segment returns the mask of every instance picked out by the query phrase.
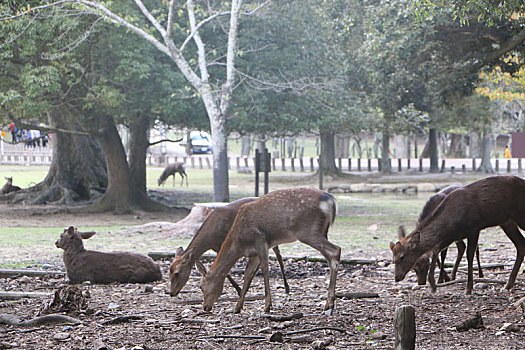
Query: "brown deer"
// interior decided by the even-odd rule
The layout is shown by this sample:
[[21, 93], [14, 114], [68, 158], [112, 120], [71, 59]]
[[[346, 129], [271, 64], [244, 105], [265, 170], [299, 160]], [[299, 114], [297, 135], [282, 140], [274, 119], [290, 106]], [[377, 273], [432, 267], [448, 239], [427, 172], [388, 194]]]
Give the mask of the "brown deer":
[[201, 288], [204, 295], [203, 310], [210, 311], [222, 292], [224, 281], [227, 274], [236, 261], [243, 256], [247, 256], [249, 260], [245, 271], [244, 282], [240, 296], [234, 310], [237, 314], [242, 309], [246, 293], [259, 265], [264, 278], [265, 292], [265, 312], [270, 312], [271, 306], [270, 285], [268, 271], [268, 249], [281, 244], [293, 242], [297, 240], [318, 250], [327, 260], [330, 270], [330, 279], [325, 310], [333, 309], [334, 305], [337, 271], [339, 266], [341, 249], [326, 239], [328, 230], [335, 220], [337, 206], [335, 198], [330, 194], [320, 190], [307, 188], [294, 188], [274, 191], [265, 195], [256, 201], [243, 205], [240, 209], [215, 261], [208, 272], [202, 270]]
[[[466, 247], [465, 243], [461, 239], [455, 242], [458, 250], [457, 257], [450, 277], [450, 279], [445, 270], [444, 263], [447, 253], [448, 247], [443, 249], [440, 253], [441, 262], [437, 262], [440, 266], [440, 273], [438, 283], [456, 279], [457, 270], [465, 251]], [[449, 193], [461, 187], [459, 186], [448, 186], [430, 197], [425, 204], [419, 216], [417, 226], [427, 218], [439, 205]], [[417, 275], [419, 285], [425, 285], [430, 264], [430, 256], [421, 256], [416, 262], [413, 268]], [[476, 252], [478, 267], [478, 274], [481, 279], [483, 276], [479, 255], [479, 247], [477, 247]], [[398, 239], [402, 240], [406, 235], [403, 227], [399, 227], [398, 234]]]
[[[224, 206], [215, 208], [207, 217], [184, 252], [182, 246], [177, 249], [175, 258], [170, 267], [170, 294], [175, 297], [188, 281], [191, 270], [195, 263], [200, 264], [199, 269], [206, 269], [197, 261], [204, 252], [210, 249], [218, 253], [228, 233], [241, 206], [246, 203], [251, 202], [259, 198], [249, 197], [237, 200]], [[283, 260], [277, 245], [273, 248], [281, 269], [286, 293], [289, 294], [289, 286], [285, 277]], [[240, 295], [241, 289], [228, 273], [227, 277]]]
[[5, 177], [6, 181], [7, 180], [6, 184], [3, 185], [2, 189], [2, 193], [5, 194], [9, 194], [7, 193], [18, 191], [22, 189], [18, 186], [12, 185], [13, 180], [12, 177]]
[[505, 288], [511, 290], [525, 255], [525, 240], [518, 227], [525, 229], [525, 180], [515, 176], [494, 176], [488, 177], [452, 191], [429, 216], [420, 223], [414, 231], [396, 243], [391, 242], [391, 248], [394, 256], [395, 270], [395, 281], [401, 281], [413, 266], [418, 258], [426, 253], [431, 252], [433, 256], [429, 271], [429, 282], [435, 291], [434, 270], [439, 252], [455, 241], [467, 238], [467, 255], [468, 265], [467, 294], [471, 294], [473, 286], [473, 260], [479, 237], [479, 233], [482, 229], [499, 225], [517, 248], [517, 255], [514, 266]]
[[173, 186], [175, 186], [175, 173], [179, 173], [181, 177], [181, 186], [183, 185], [184, 179], [185, 177], [186, 179], [186, 183], [188, 187], [188, 177], [185, 171], [185, 164], [181, 162], [175, 162], [175, 163], [167, 165], [161, 174], [158, 180], [158, 186], [159, 186], [163, 185], [169, 176], [173, 176]]
[[128, 283], [143, 283], [161, 280], [162, 274], [158, 265], [149, 257], [142, 254], [131, 252], [102, 252], [89, 250], [85, 250], [82, 240], [87, 239], [93, 236], [96, 232], [79, 232], [75, 227], [70, 227], [61, 234], [59, 240], [55, 242], [56, 247], [64, 250], [63, 259], [65, 265], [68, 278], [70, 283], [81, 283], [85, 281], [104, 284], [115, 282]]

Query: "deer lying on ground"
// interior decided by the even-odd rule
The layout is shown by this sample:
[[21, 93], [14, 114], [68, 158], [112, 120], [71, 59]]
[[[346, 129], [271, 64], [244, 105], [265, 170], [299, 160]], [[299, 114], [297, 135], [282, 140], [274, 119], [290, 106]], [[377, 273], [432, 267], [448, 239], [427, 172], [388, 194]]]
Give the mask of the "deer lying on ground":
[[[202, 254], [210, 249], [218, 252], [229, 231], [240, 208], [243, 204], [251, 202], [258, 198], [251, 197], [238, 200], [224, 206], [215, 208], [207, 217], [184, 252], [180, 246], [170, 267], [170, 294], [175, 297], [188, 281], [191, 270], [195, 263], [199, 263], [199, 270], [205, 269], [203, 265], [197, 261]], [[285, 277], [283, 261], [278, 246], [273, 247], [273, 248], [281, 269], [286, 293], [289, 294], [289, 287]], [[240, 295], [241, 290], [228, 273], [227, 277]]]
[[185, 177], [186, 179], [186, 183], [188, 187], [188, 177], [185, 171], [185, 164], [181, 162], [175, 162], [175, 163], [167, 165], [161, 174], [158, 180], [158, 186], [159, 186], [163, 185], [169, 176], [173, 176], [173, 186], [175, 186], [175, 173], [179, 173], [181, 177], [181, 186], [183, 185], [184, 179]]
[[96, 232], [78, 232], [74, 227], [70, 227], [61, 234], [60, 239], [56, 241], [55, 246], [64, 249], [63, 258], [69, 282], [73, 284], [80, 283], [87, 281], [104, 284], [115, 282], [128, 283], [143, 283], [161, 280], [162, 274], [157, 264], [149, 257], [142, 254], [131, 252], [101, 252], [84, 249], [82, 239], [87, 239], [93, 236]]
[[234, 310], [237, 314], [242, 309], [246, 293], [255, 274], [260, 266], [264, 277], [265, 293], [265, 312], [269, 312], [271, 308], [270, 283], [268, 272], [268, 249], [284, 243], [290, 243], [298, 240], [318, 250], [327, 260], [330, 270], [330, 279], [325, 310], [333, 309], [334, 305], [337, 271], [339, 266], [341, 249], [327, 240], [328, 229], [334, 223], [337, 209], [336, 199], [330, 194], [316, 189], [304, 188], [296, 188], [274, 191], [253, 202], [245, 204], [241, 207], [216, 259], [208, 272], [202, 270], [201, 288], [204, 295], [203, 310], [210, 311], [222, 292], [224, 280], [229, 271], [239, 258], [246, 255], [249, 259], [244, 276], [244, 282], [240, 296]]
[[419, 224], [414, 231], [396, 243], [391, 243], [395, 266], [395, 281], [401, 281], [413, 266], [418, 258], [427, 252], [431, 252], [433, 256], [429, 271], [429, 282], [435, 291], [435, 281], [433, 276], [438, 253], [453, 242], [462, 239], [467, 239], [468, 278], [466, 292], [471, 295], [473, 286], [473, 260], [479, 237], [479, 233], [482, 229], [499, 225], [517, 248], [517, 255], [514, 266], [505, 288], [511, 290], [525, 255], [525, 240], [518, 227], [525, 228], [525, 180], [515, 176], [493, 176], [475, 182], [451, 192], [430, 215]]
[[12, 185], [13, 180], [12, 177], [5, 177], [6, 181], [7, 180], [6, 184], [3, 185], [2, 189], [2, 193], [5, 194], [9, 194], [7, 193], [18, 191], [22, 189], [18, 186]]
[[[437, 262], [440, 266], [440, 271], [438, 283], [456, 279], [457, 270], [465, 251], [466, 247], [465, 243], [461, 240], [455, 241], [458, 253], [450, 278], [445, 271], [444, 262], [447, 254], [448, 246], [440, 252], [441, 262]], [[427, 218], [435, 210], [448, 194], [457, 189], [461, 186], [449, 186], [430, 197], [425, 204], [419, 216], [417, 226]], [[429, 256], [421, 256], [416, 262], [413, 268], [417, 275], [419, 285], [425, 285], [429, 267], [430, 267]], [[483, 274], [479, 257], [479, 246], [476, 250], [479, 277], [482, 278]], [[398, 231], [398, 239], [402, 240], [406, 235], [403, 227], [400, 227]]]

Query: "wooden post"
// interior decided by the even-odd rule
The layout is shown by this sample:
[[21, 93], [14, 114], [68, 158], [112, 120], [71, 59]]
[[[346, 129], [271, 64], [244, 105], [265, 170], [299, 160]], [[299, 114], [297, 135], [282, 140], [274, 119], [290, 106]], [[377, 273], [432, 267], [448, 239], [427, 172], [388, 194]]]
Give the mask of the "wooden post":
[[466, 172], [466, 165], [464, 164], [462, 164], [462, 173], [465, 174]]
[[358, 171], [361, 171], [361, 158], [358, 158], [357, 163], [358, 161]]
[[451, 166], [451, 174], [455, 174], [456, 170], [455, 172], [455, 166]]
[[210, 158], [208, 157], [206, 157], [207, 168], [210, 169], [211, 169], [211, 165]]
[[495, 162], [495, 172], [499, 172], [499, 159], [496, 159]]
[[401, 158], [398, 158], [398, 171], [401, 172], [402, 170], [402, 162]]
[[285, 162], [285, 158], [281, 158], [281, 162], [282, 166], [281, 170], [284, 171], [286, 171]]
[[474, 158], [472, 158], [472, 171], [476, 171], [476, 159]]
[[301, 158], [299, 158], [300, 167], [300, 171], [303, 172], [304, 172], [304, 164], [302, 156]]
[[271, 159], [272, 163], [272, 168], [275, 172], [276, 168], [276, 163], [275, 158], [273, 158]]
[[236, 158], [236, 165], [237, 171], [240, 167], [240, 158], [238, 155]]
[[507, 161], [507, 173], [511, 173], [511, 161], [509, 158]]
[[338, 158], [338, 167], [339, 171], [342, 171], [342, 159], [340, 158]]
[[440, 171], [442, 174], [445, 170], [445, 161], [446, 163], [445, 159], [442, 159], [441, 169]]
[[292, 172], [295, 172], [295, 161], [294, 163], [295, 158], [291, 158], [291, 168]]
[[409, 158], [407, 158], [407, 169], [411, 169], [411, 159]]
[[248, 161], [248, 157], [244, 157], [244, 165], [247, 169], [249, 166]]
[[191, 168], [195, 168], [195, 161], [194, 157], [191, 157]]
[[423, 170], [423, 158], [419, 158], [419, 172], [422, 172]]
[[348, 169], [349, 173], [351, 171], [352, 163], [352, 159], [350, 158], [348, 158]]
[[198, 158], [199, 168], [202, 169], [203, 169], [202, 158], [200, 157]]
[[372, 170], [371, 163], [371, 159], [369, 158], [367, 162], [367, 169], [370, 173]]
[[518, 173], [520, 173], [521, 175], [522, 171], [522, 160], [520, 157], [518, 160]]
[[[379, 172], [383, 171], [382, 170], [382, 163], [380, 158], [378, 158], [377, 161], [377, 167]], [[370, 159], [369, 160], [370, 162]]]
[[313, 157], [310, 157], [310, 167], [312, 173], [314, 170], [314, 162]]
[[395, 319], [394, 323], [395, 327], [395, 350], [411, 350], [415, 349], [416, 332], [415, 315], [415, 310], [411, 305], [406, 305], [397, 308], [395, 314]]

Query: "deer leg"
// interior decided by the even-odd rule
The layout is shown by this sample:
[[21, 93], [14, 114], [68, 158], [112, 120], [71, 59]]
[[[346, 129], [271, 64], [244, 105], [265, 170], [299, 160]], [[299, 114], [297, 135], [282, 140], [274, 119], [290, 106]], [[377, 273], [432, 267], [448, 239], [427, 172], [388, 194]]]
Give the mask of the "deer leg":
[[508, 281], [504, 289], [510, 290], [513, 286], [522, 263], [524, 259], [525, 253], [525, 239], [522, 235], [516, 224], [512, 221], [508, 221], [501, 226], [501, 227], [514, 244], [517, 250], [517, 256], [511, 273]]
[[447, 254], [448, 248], [448, 247], [442, 250], [440, 254], [441, 256], [440, 275], [439, 273], [438, 283], [441, 283], [446, 282], [451, 280], [445, 270], [445, 259]]
[[241, 289], [237, 283], [230, 274], [227, 274], [227, 278], [233, 287], [236, 291], [239, 296], [241, 295]]
[[245, 269], [243, 286], [239, 294], [239, 298], [236, 305], [234, 309], [234, 313], [239, 313], [243, 307], [244, 302], [246, 294], [253, 279], [260, 265], [258, 256], [254, 256], [249, 258]]
[[463, 240], [458, 240], [457, 242], [456, 240], [457, 251], [457, 255], [456, 259], [451, 275], [451, 280], [455, 280], [456, 278], [458, 268], [462, 258], [466, 249], [466, 246]]
[[338, 246], [330, 242], [326, 237], [327, 226], [325, 230], [325, 235], [322, 236], [317, 232], [310, 234], [309, 237], [299, 239], [301, 242], [306, 244], [319, 251], [325, 258], [329, 264], [330, 272], [330, 280], [328, 290], [327, 301], [323, 310], [334, 309], [335, 293], [336, 281], [340, 260], [341, 248]]
[[472, 294], [473, 284], [473, 262], [474, 254], [478, 244], [479, 235], [479, 231], [476, 231], [467, 236], [467, 254], [468, 270], [467, 287], [466, 294], [468, 295]]
[[479, 253], [479, 244], [476, 248], [476, 253], [478, 268], [478, 274], [480, 278], [483, 278], [483, 272], [481, 266], [480, 258]]
[[262, 274], [263, 274], [265, 291], [265, 306], [264, 311], [269, 312], [272, 305], [271, 301], [270, 286], [269, 276], [268, 253], [269, 248], [266, 242], [259, 242], [258, 245], [256, 241], [255, 247], [258, 256]]
[[281, 270], [284, 286], [286, 295], [290, 293], [290, 289], [285, 275], [284, 265], [282, 257], [279, 250], [278, 246], [276, 246], [272, 248], [274, 252], [278, 261]]
[[435, 269], [436, 265], [438, 262], [438, 254], [433, 254], [432, 257], [429, 269], [428, 276], [428, 280], [431, 287], [432, 292], [434, 292], [437, 290], [435, 278]]

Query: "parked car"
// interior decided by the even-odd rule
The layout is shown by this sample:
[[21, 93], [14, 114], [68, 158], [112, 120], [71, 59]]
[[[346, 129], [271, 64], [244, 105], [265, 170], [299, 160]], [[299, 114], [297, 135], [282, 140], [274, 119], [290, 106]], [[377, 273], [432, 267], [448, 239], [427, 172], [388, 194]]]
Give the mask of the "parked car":
[[190, 136], [192, 145], [192, 149], [194, 154], [198, 154], [211, 153], [212, 151], [212, 146], [211, 139], [210, 135], [206, 132], [198, 131], [191, 131]]

